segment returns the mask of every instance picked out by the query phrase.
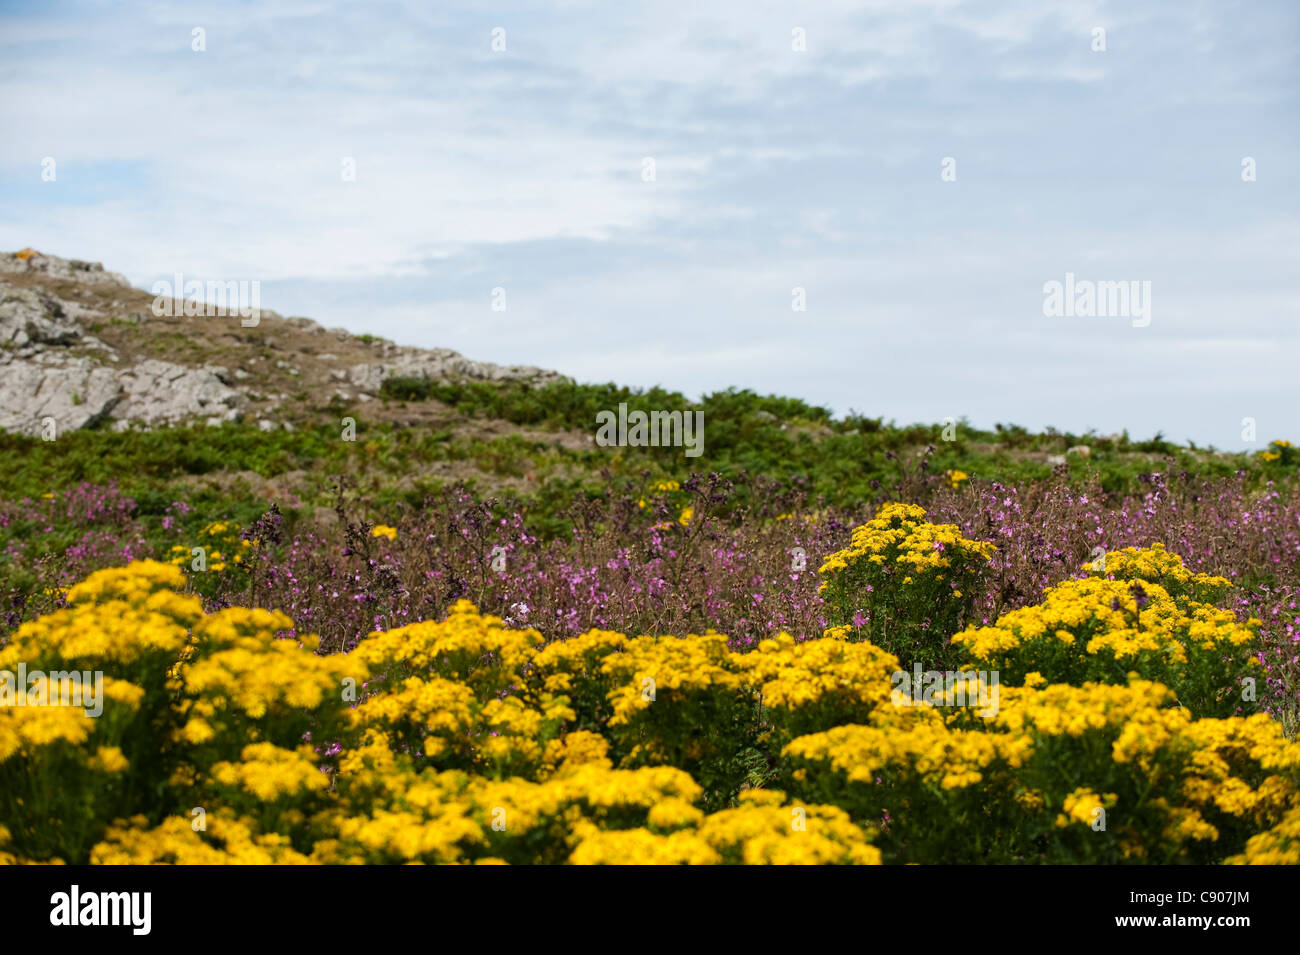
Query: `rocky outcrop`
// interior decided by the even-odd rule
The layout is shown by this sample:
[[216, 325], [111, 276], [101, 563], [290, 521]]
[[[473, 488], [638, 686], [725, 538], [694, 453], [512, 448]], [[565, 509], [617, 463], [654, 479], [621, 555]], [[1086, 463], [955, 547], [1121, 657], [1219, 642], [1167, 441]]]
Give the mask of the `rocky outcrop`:
[[34, 344], [55, 345], [69, 345], [81, 335], [80, 325], [70, 317], [56, 300], [33, 290], [16, 288], [5, 283], [0, 285], [0, 347], [21, 348]]
[[197, 417], [212, 425], [237, 419], [244, 397], [221, 381], [218, 369], [189, 367], [151, 359], [120, 371], [85, 357], [41, 355], [28, 359], [0, 359], [0, 429], [32, 435], [41, 433], [47, 419], [53, 419], [56, 433], [88, 427], [108, 419], [119, 430], [138, 424], [147, 427], [177, 423]]
[[40, 355], [30, 359], [19, 359], [8, 356], [0, 357], [0, 427], [8, 431], [32, 435], [41, 434], [48, 419], [52, 419], [56, 434], [89, 426], [105, 418], [120, 400], [121, 391], [117, 372], [88, 358]]
[[64, 259], [27, 249], [17, 253], [0, 255], [0, 273], [38, 272], [53, 279], [69, 280], [87, 284], [116, 285], [131, 289], [130, 283], [122, 274], [105, 271], [102, 264], [72, 259]]
[[426, 349], [393, 347], [391, 354], [385, 354], [383, 361], [362, 363], [352, 366], [343, 375], [335, 374], [336, 378], [346, 381], [359, 391], [373, 394], [378, 393], [385, 378], [409, 377], [439, 380], [470, 380], [493, 381], [526, 380], [536, 384], [546, 384], [563, 380], [558, 373], [530, 366], [503, 366], [490, 363], [473, 361], [450, 349]]
[[0, 254], [0, 429], [29, 434], [48, 432], [48, 419], [53, 419], [56, 433], [99, 425], [120, 429], [201, 421], [214, 425], [248, 416], [266, 428], [292, 427], [288, 417], [336, 401], [372, 402], [386, 379], [395, 377], [500, 382], [515, 380], [544, 384], [566, 380], [557, 373], [530, 366], [505, 366], [471, 360], [453, 350], [404, 347], [380, 338], [322, 326], [308, 318], [282, 316], [262, 308], [258, 325], [251, 327], [178, 315], [159, 316], [152, 308], [152, 296], [97, 263], [68, 260], [30, 250]]
[[193, 368], [148, 358], [121, 373], [122, 391], [121, 401], [112, 412], [119, 430], [137, 422], [149, 426], [178, 423], [196, 416], [213, 425], [237, 419], [245, 397], [222, 380], [225, 369], [213, 366]]

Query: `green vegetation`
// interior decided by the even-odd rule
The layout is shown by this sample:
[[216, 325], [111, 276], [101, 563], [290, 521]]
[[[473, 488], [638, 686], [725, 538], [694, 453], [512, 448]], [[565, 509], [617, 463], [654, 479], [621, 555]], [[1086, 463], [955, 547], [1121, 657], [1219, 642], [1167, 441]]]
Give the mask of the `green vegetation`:
[[[298, 424], [294, 430], [261, 431], [254, 423], [129, 431], [87, 430], [61, 435], [56, 442], [0, 433], [0, 448], [9, 464], [5, 482], [9, 496], [36, 496], [82, 482], [117, 484], [146, 510], [165, 505], [181, 483], [192, 501], [195, 477], [250, 473], [264, 479], [302, 471], [294, 491], [308, 503], [330, 504], [336, 475], [345, 475], [377, 503], [415, 497], [450, 480], [466, 479], [485, 494], [509, 489], [544, 514], [556, 514], [577, 495], [602, 493], [617, 479], [678, 478], [691, 471], [755, 475], [800, 485], [811, 497], [839, 507], [859, 504], [923, 471], [1019, 483], [1045, 477], [1053, 471], [1047, 457], [1087, 444], [1090, 455], [1068, 455], [1070, 480], [1096, 479], [1108, 492], [1139, 488], [1140, 476], [1155, 470], [1212, 479], [1245, 470], [1257, 482], [1293, 474], [1294, 449], [1280, 441], [1259, 455], [1219, 453], [1174, 445], [1159, 435], [1147, 441], [1047, 431], [1038, 435], [1013, 424], [982, 432], [960, 422], [945, 441], [943, 424], [902, 426], [855, 414], [839, 417], [802, 401], [731, 389], [694, 401], [660, 388], [640, 391], [614, 385], [453, 383], [401, 377], [385, 382], [382, 397], [389, 402], [438, 401], [468, 419], [458, 430], [367, 422], [364, 413], [331, 404], [331, 413], [356, 417], [356, 441], [343, 441], [338, 424]], [[701, 410], [704, 415], [703, 455], [687, 459], [680, 448], [600, 447], [572, 436], [594, 435], [596, 413], [624, 403], [632, 410]], [[556, 434], [553, 442], [517, 434], [479, 435], [474, 422], [488, 420]]]

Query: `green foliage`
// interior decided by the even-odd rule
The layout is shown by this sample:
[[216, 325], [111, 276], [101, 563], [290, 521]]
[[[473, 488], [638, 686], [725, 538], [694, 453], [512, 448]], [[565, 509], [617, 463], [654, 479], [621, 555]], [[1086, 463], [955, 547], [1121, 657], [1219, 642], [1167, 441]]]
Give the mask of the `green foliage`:
[[[595, 435], [596, 415], [625, 403], [630, 411], [678, 410], [704, 413], [703, 455], [691, 459], [674, 447], [602, 447], [570, 440], [538, 441], [515, 434], [475, 435], [471, 429], [419, 428], [358, 418], [357, 441], [343, 441], [335, 424], [300, 424], [293, 430], [262, 431], [251, 422], [116, 432], [106, 428], [71, 432], [52, 442], [0, 432], [0, 451], [10, 463], [4, 484], [7, 497], [36, 496], [82, 482], [116, 483], [139, 502], [142, 514], [158, 514], [172, 500], [208, 493], [221, 497], [220, 483], [243, 471], [268, 479], [294, 471], [312, 475], [311, 486], [297, 490], [310, 504], [331, 505], [334, 475], [346, 475], [378, 503], [408, 498], [412, 488], [438, 486], [430, 471], [435, 464], [460, 465], [457, 475], [491, 495], [512, 482], [534, 516], [560, 530], [567, 505], [622, 479], [679, 479], [692, 471], [761, 476], [799, 485], [813, 499], [834, 506], [855, 506], [890, 495], [903, 496], [924, 475], [959, 470], [973, 478], [1021, 484], [1051, 475], [1047, 456], [1087, 443], [1092, 454], [1067, 457], [1071, 481], [1095, 480], [1108, 492], [1136, 491], [1145, 473], [1186, 471], [1198, 480], [1225, 477], [1242, 470], [1259, 483], [1293, 478], [1294, 449], [1282, 441], [1257, 456], [1212, 454], [1174, 446], [1158, 435], [1146, 442], [1047, 431], [1036, 435], [1017, 425], [1000, 424], [985, 432], [961, 422], [954, 440], [945, 440], [942, 424], [902, 426], [853, 413], [839, 420], [826, 409], [797, 400], [729, 388], [694, 400], [659, 387], [641, 391], [612, 384], [452, 382], [410, 377], [385, 380], [381, 396], [391, 402], [438, 401], [468, 419], [502, 421], [525, 429]], [[216, 490], [195, 491], [195, 477], [218, 478]]]

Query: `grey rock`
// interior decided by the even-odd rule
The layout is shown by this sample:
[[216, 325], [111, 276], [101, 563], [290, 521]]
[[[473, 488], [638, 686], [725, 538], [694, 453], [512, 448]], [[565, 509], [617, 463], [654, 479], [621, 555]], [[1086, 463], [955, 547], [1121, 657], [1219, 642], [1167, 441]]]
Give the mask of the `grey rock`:
[[237, 419], [245, 397], [223, 382], [214, 366], [193, 368], [153, 359], [148, 359], [121, 373], [123, 396], [122, 402], [115, 408], [113, 416], [121, 426], [137, 421], [145, 425], [153, 425], [177, 423], [191, 416], [203, 416], [210, 422], [232, 421]]
[[0, 343], [10, 343], [17, 348], [31, 344], [60, 345], [71, 345], [81, 334], [81, 327], [54, 298], [30, 289], [22, 289], [0, 281]]
[[105, 271], [101, 263], [95, 263], [72, 259], [65, 259], [55, 256], [36, 252], [25, 258], [16, 253], [0, 253], [0, 273], [40, 272], [56, 279], [70, 280], [85, 284], [104, 285], [114, 285], [131, 288], [130, 282], [121, 274]]
[[504, 366], [486, 362], [473, 361], [451, 349], [424, 349], [404, 347], [395, 347], [385, 361], [360, 363], [348, 370], [347, 378], [356, 388], [368, 392], [378, 392], [384, 380], [395, 377], [411, 377], [438, 380], [527, 381], [537, 384], [547, 384], [564, 380], [558, 373], [530, 366]]
[[41, 433], [43, 418], [53, 418], [58, 433], [82, 428], [100, 421], [114, 409], [121, 397], [116, 371], [102, 366], [88, 358], [41, 354], [32, 360], [0, 359], [0, 427], [7, 431], [35, 435]]

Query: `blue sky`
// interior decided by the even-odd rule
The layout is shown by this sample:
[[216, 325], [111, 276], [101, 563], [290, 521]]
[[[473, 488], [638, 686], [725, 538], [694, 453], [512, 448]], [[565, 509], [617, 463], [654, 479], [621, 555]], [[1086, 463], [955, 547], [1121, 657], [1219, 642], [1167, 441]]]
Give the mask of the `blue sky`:
[[[1300, 438], [1300, 4], [1123, 2], [567, 3], [20, 3], [0, 3], [0, 245], [102, 261], [143, 288], [178, 271], [198, 280], [260, 280], [266, 307], [414, 345], [452, 347], [476, 359], [551, 367], [582, 380], [675, 388], [691, 395], [733, 385], [908, 422], [953, 418], [1171, 438], [1241, 448], [1242, 418], [1257, 419], [1259, 439]], [[1070, 272], [1082, 280], [1151, 282], [1151, 324], [1136, 328], [1126, 317], [1045, 317], [1043, 285]], [[806, 289], [807, 311], [792, 311], [792, 288]], [[956, 159], [956, 181], [940, 179], [944, 157]], [[1255, 160], [1256, 181], [1242, 181], [1242, 158]], [[355, 160], [356, 182], [342, 180], [343, 157]], [[56, 160], [56, 180], [41, 181], [44, 158]], [[496, 287], [506, 289], [506, 311], [491, 309]], [[1105, 51], [1093, 51], [1095, 28], [1105, 29]], [[205, 51], [191, 49], [194, 29], [204, 30]], [[493, 51], [493, 29], [504, 29], [505, 50]]]

